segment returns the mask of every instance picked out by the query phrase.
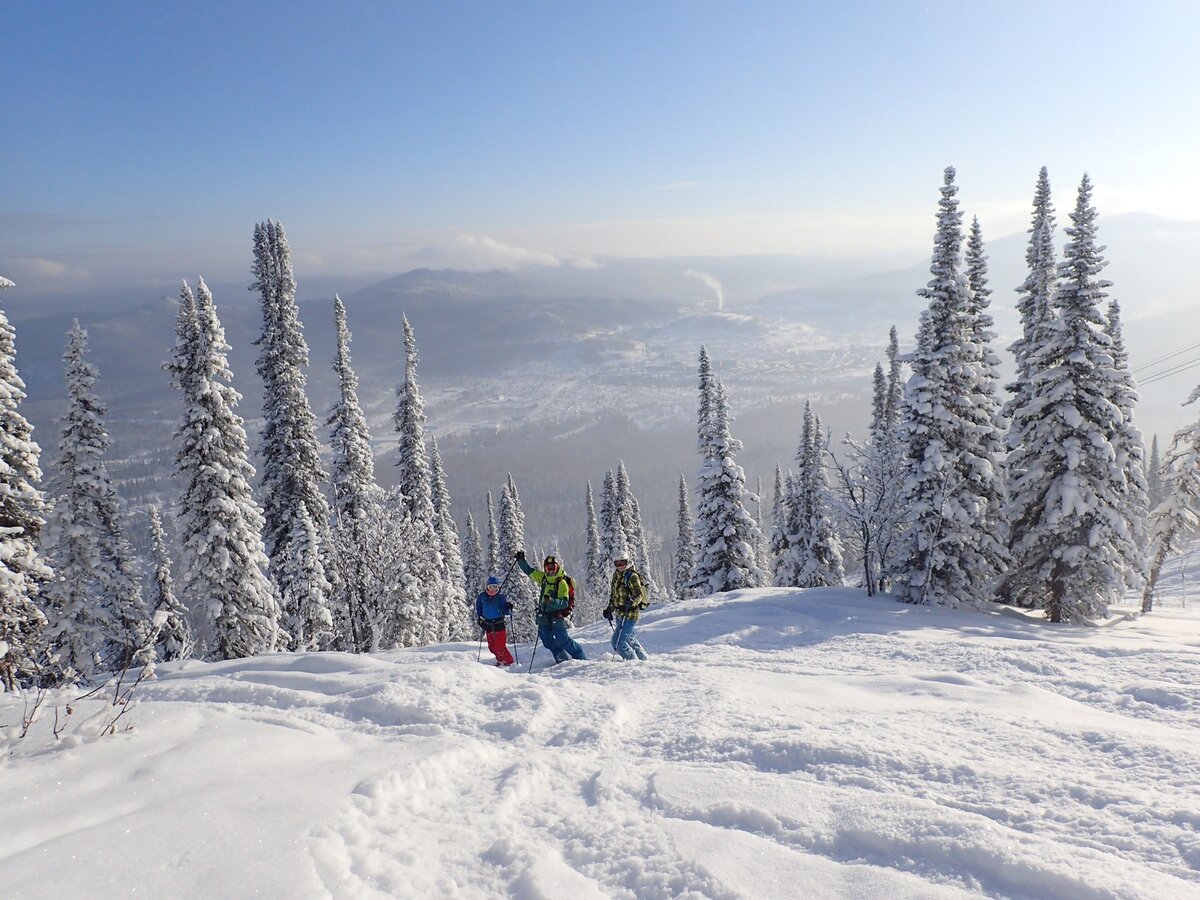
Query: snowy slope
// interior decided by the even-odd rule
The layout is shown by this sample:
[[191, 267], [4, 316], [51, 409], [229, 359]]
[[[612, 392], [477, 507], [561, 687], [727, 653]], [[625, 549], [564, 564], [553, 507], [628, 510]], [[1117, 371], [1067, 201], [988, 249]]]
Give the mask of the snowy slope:
[[[5, 898], [150, 896], [387, 897], [1027, 897], [1164, 898], [1200, 896], [1200, 612], [1174, 609], [1104, 627], [1052, 627], [1011, 612], [973, 613], [906, 607], [851, 590], [752, 590], [650, 611], [642, 638], [653, 658], [643, 665], [606, 660], [606, 624], [580, 630], [591, 660], [548, 668], [544, 649], [532, 675], [478, 664], [475, 644], [357, 657], [336, 654], [280, 655], [235, 662], [163, 666], [128, 717], [135, 730], [95, 740], [78, 724], [100, 701], [78, 703], [69, 731], [85, 737], [54, 743], [47, 716], [24, 741], [8, 736], [0, 772], [0, 884]], [[12, 726], [21, 708], [0, 699], [0, 722]]]

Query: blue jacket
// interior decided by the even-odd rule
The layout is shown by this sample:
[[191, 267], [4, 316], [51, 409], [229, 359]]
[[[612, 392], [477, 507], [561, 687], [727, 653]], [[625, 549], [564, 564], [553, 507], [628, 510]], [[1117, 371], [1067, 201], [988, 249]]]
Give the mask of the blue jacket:
[[504, 618], [512, 607], [505, 594], [499, 592], [494, 596], [489, 596], [485, 591], [478, 594], [475, 602], [476, 616], [486, 619], [498, 620]]

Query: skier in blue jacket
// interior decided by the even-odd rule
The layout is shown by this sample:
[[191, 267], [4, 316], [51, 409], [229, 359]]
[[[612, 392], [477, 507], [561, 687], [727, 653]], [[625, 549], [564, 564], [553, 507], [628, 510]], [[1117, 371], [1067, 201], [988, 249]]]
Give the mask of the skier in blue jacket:
[[475, 603], [475, 608], [479, 625], [486, 636], [489, 649], [495, 657], [497, 665], [506, 667], [513, 664], [514, 660], [507, 646], [507, 637], [504, 619], [512, 607], [506, 596], [500, 592], [501, 580], [495, 576], [490, 576], [487, 580], [484, 592], [478, 594]]

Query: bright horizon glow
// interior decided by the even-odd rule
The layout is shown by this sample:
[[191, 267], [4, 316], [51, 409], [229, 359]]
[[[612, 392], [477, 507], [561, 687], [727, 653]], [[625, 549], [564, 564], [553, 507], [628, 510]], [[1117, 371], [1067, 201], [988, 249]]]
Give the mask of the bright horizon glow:
[[1084, 170], [1092, 174], [1101, 218], [1134, 210], [1182, 220], [1200, 218], [1200, 181], [1192, 174], [1198, 135], [1200, 9], [1191, 3], [973, 2], [806, 4], [491, 4], [220, 3], [7, 4], [0, 16], [8, 40], [0, 61], [6, 128], [0, 159], [6, 182], [0, 217], [0, 269], [29, 294], [76, 293], [99, 285], [148, 283], [203, 272], [214, 280], [246, 278], [253, 223], [268, 217], [283, 220], [302, 269], [309, 275], [384, 276], [430, 262], [466, 268], [583, 264], [598, 256], [712, 256], [762, 254], [920, 258], [928, 253], [942, 168], [956, 165], [964, 211], [979, 215], [989, 239], [1024, 230], [1037, 170], [1048, 165], [1062, 222]]

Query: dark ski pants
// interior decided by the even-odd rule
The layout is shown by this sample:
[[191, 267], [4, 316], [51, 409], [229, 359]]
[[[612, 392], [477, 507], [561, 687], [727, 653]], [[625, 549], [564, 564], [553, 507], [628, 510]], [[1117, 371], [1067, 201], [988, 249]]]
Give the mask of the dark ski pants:
[[571, 657], [582, 660], [586, 659], [586, 655], [580, 645], [569, 636], [565, 620], [561, 618], [544, 618], [539, 624], [538, 632], [540, 641], [552, 654], [556, 662], [561, 662]]

